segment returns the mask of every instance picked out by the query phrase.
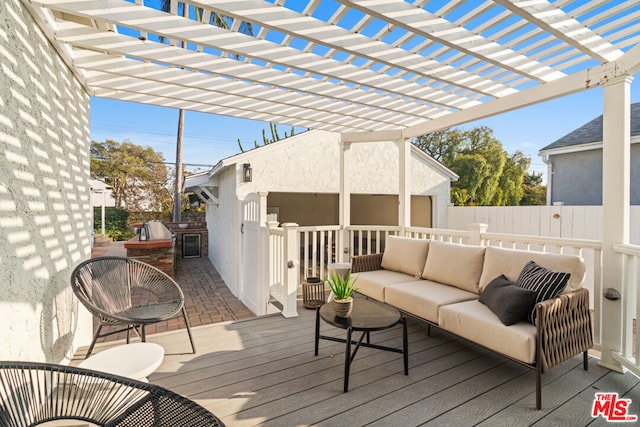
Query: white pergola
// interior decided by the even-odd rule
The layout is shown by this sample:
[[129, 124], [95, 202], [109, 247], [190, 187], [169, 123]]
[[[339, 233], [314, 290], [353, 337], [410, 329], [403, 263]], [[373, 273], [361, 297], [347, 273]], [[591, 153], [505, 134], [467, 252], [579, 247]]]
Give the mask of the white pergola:
[[[629, 217], [630, 86], [633, 75], [640, 70], [640, 2], [636, 0], [430, 0], [217, 0], [171, 1], [170, 14], [158, 10], [159, 1], [89, 0], [22, 0], [89, 93], [94, 96], [339, 132], [344, 143], [397, 140], [405, 148], [411, 137], [596, 87], [604, 87], [604, 191], [603, 202], [604, 257], [603, 284], [615, 288], [622, 280], [622, 261], [611, 248], [615, 243], [628, 243]], [[603, 313], [603, 365], [617, 369], [621, 367], [609, 354], [620, 348], [620, 303], [605, 301]], [[228, 16], [229, 30], [209, 25], [212, 14]], [[241, 33], [244, 23], [251, 23], [253, 35]], [[409, 155], [404, 148], [401, 163]]]

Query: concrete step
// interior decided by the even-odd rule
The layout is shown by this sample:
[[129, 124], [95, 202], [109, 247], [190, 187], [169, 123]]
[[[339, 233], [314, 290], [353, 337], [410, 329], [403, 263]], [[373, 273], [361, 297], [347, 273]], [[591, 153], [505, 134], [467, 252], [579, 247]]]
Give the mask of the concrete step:
[[94, 247], [97, 246], [107, 246], [113, 244], [113, 239], [107, 237], [101, 234], [95, 234], [94, 237]]

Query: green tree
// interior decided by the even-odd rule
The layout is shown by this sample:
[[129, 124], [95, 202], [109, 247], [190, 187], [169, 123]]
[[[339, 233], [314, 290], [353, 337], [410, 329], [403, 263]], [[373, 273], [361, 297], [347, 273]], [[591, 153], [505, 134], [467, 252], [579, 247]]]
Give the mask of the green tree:
[[112, 187], [116, 209], [125, 207], [129, 210], [164, 211], [170, 207], [171, 198], [168, 186], [167, 171], [162, 154], [156, 152], [150, 147], [144, 147], [136, 145], [128, 141], [121, 143], [111, 140], [107, 140], [101, 143], [92, 140], [90, 154], [91, 177], [102, 180]]
[[518, 205], [524, 193], [523, 184], [525, 175], [531, 160], [519, 151], [510, 156], [504, 149], [502, 145], [495, 137], [491, 128], [481, 126], [466, 131], [458, 129], [446, 129], [418, 137], [412, 142], [418, 147], [460, 176], [459, 180], [451, 184], [451, 198], [453, 203], [460, 206], [477, 205], [481, 206], [496, 205]]
[[523, 196], [520, 203], [522, 205], [546, 205], [546, 195], [547, 187], [542, 184], [542, 173], [533, 172], [524, 176], [523, 191]]
[[502, 175], [500, 177], [500, 182], [498, 190], [495, 195], [492, 205], [497, 206], [515, 206], [519, 205], [524, 194], [524, 179], [532, 160], [526, 156], [521, 151], [517, 151], [510, 156], [507, 156]]

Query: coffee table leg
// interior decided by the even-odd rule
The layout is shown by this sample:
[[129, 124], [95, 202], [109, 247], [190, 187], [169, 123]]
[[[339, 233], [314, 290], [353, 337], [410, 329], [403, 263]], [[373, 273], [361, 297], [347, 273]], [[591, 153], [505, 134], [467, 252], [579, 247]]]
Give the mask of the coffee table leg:
[[406, 317], [402, 316], [403, 332], [403, 351], [404, 367], [404, 371], [405, 375], [408, 375], [408, 342], [407, 325], [407, 321]]
[[351, 347], [352, 329], [347, 327], [346, 349], [345, 350], [345, 362], [344, 385], [344, 392], [346, 393], [348, 390], [351, 359]]
[[320, 324], [319, 307], [316, 307], [315, 331], [315, 356], [317, 356], [319, 351], [319, 340]]

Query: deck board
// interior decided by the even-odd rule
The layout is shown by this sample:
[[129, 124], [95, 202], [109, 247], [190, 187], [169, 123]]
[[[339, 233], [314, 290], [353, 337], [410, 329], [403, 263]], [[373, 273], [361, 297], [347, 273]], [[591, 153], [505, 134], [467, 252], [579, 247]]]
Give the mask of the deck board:
[[[349, 394], [343, 394], [344, 344], [321, 339], [318, 357], [314, 355], [314, 311], [300, 308], [298, 318], [286, 319], [277, 315], [192, 328], [198, 352], [190, 355], [186, 333], [182, 331], [150, 335], [147, 340], [163, 345], [167, 354], [160, 368], [149, 378], [151, 382], [164, 386], [195, 400], [218, 416], [229, 426], [300, 426], [311, 425], [334, 426], [403, 426], [422, 425], [433, 426], [510, 425], [608, 425], [604, 418], [592, 419], [591, 409], [595, 392], [617, 392], [622, 397], [631, 399], [630, 414], [640, 414], [640, 380], [628, 373], [623, 375], [597, 366], [597, 359], [590, 357], [588, 371], [582, 370], [582, 356], [575, 357], [543, 375], [543, 408], [539, 412], [535, 407], [535, 376], [533, 371], [477, 346], [436, 329], [429, 336], [425, 323], [409, 320], [409, 376], [403, 374], [401, 354], [361, 347], [351, 368]], [[372, 333], [372, 342], [393, 347], [401, 347], [401, 326], [389, 330]], [[322, 335], [344, 337], [345, 332], [322, 323]], [[119, 343], [106, 343], [98, 346], [98, 350]]]

